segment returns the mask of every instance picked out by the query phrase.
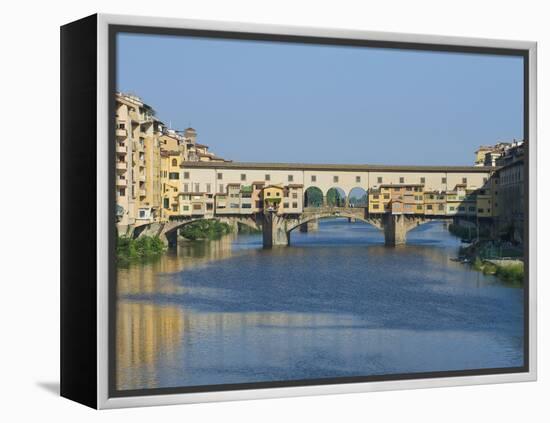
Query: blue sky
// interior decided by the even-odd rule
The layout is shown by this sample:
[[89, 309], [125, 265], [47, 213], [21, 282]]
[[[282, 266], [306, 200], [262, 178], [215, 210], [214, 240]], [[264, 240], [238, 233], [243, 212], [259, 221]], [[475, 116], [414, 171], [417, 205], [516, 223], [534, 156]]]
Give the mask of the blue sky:
[[199, 142], [209, 145], [212, 151], [234, 161], [443, 165], [469, 165], [473, 163], [475, 149], [480, 145], [522, 138], [523, 118], [523, 63], [520, 57], [412, 51], [383, 49], [147, 35], [118, 34], [117, 90], [136, 94], [156, 109], [159, 118], [177, 130], [191, 125], [197, 130]]

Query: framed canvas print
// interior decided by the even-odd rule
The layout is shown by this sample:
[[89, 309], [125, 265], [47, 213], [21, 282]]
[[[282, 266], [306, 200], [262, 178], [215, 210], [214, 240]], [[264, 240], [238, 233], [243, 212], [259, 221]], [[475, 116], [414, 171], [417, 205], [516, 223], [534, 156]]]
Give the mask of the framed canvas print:
[[94, 408], [106, 408], [508, 382], [531, 381], [536, 379], [536, 43], [525, 42], [107, 15], [97, 14], [61, 27], [61, 394]]

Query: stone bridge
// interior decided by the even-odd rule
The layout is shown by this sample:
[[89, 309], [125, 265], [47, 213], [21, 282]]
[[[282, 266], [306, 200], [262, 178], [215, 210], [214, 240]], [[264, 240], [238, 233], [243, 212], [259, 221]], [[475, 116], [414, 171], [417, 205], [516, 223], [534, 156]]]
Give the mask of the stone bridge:
[[245, 225], [254, 229], [261, 230], [261, 216], [254, 215], [248, 216], [225, 216], [197, 217], [181, 218], [172, 220], [162, 223], [153, 223], [144, 225], [134, 229], [133, 237], [138, 237], [144, 235], [153, 236], [157, 236], [169, 246], [174, 247], [177, 245], [177, 233], [178, 229], [195, 222], [207, 220], [216, 220], [223, 223], [226, 223], [236, 230], [239, 224]]
[[298, 227], [302, 228], [311, 222], [316, 222], [321, 219], [328, 218], [335, 218], [339, 217], [362, 221], [366, 223], [370, 224], [384, 232], [385, 244], [389, 246], [394, 246], [406, 243], [406, 236], [407, 232], [422, 224], [432, 220], [422, 215], [388, 214], [368, 214], [366, 208], [360, 207], [326, 207], [305, 208], [303, 213], [295, 215], [278, 215], [274, 213], [266, 213], [263, 217], [263, 247], [282, 246], [290, 244], [290, 233]]
[[366, 208], [360, 207], [334, 207], [326, 206], [305, 208], [301, 214], [286, 214], [280, 215], [273, 212], [258, 213], [245, 216], [238, 215], [232, 216], [218, 216], [181, 218], [162, 223], [153, 223], [139, 227], [134, 230], [133, 236], [138, 237], [143, 235], [158, 236], [166, 243], [171, 246], [177, 246], [177, 230], [193, 222], [205, 220], [217, 220], [228, 224], [236, 229], [239, 223], [255, 229], [262, 230], [264, 247], [283, 246], [290, 245], [290, 233], [297, 228], [307, 230], [308, 225], [315, 224], [321, 219], [330, 218], [346, 218], [367, 223], [383, 231], [386, 245], [393, 246], [405, 244], [407, 232], [424, 223], [431, 221], [434, 218], [420, 215], [392, 214], [388, 213], [380, 214], [369, 214]]

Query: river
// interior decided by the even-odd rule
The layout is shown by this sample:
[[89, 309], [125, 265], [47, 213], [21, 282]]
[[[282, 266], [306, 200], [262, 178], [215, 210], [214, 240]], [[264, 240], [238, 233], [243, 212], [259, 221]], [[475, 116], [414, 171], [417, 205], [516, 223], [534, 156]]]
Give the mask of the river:
[[119, 268], [116, 335], [116, 388], [122, 390], [324, 378], [523, 366], [523, 289], [510, 286], [449, 259], [456, 256], [460, 241], [451, 236], [441, 222], [423, 225], [408, 234], [408, 245], [395, 248], [384, 247], [382, 234], [372, 226], [339, 219], [322, 221], [318, 232], [304, 234], [296, 230], [291, 235], [291, 247], [262, 250], [261, 235], [230, 235], [218, 241], [182, 243], [176, 253], [170, 252], [154, 262]]

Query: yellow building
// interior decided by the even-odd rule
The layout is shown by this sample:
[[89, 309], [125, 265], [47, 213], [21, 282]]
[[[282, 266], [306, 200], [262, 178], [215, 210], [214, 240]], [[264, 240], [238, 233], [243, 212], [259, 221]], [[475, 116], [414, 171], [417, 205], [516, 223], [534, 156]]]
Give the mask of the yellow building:
[[422, 184], [383, 184], [377, 189], [373, 189], [369, 191], [369, 213], [383, 213], [404, 214], [424, 214], [424, 197]]
[[439, 191], [425, 191], [424, 194], [424, 214], [434, 216], [445, 216], [446, 212], [446, 207], [445, 192]]
[[162, 131], [163, 125], [154, 115], [153, 109], [142, 101], [139, 97], [118, 93], [116, 97], [115, 120], [115, 153], [117, 217], [119, 233], [124, 233], [130, 228], [139, 225], [156, 221], [160, 219], [161, 193], [161, 182], [160, 171], [161, 163], [158, 137]]
[[477, 191], [476, 200], [476, 215], [481, 218], [488, 217], [493, 217], [493, 201], [492, 196], [490, 190], [486, 189], [481, 189]]
[[[165, 221], [177, 215], [198, 212], [197, 200], [185, 205], [191, 209], [186, 211], [180, 203], [183, 197], [179, 194], [199, 194], [195, 181], [185, 180], [185, 162], [202, 160], [226, 162], [208, 150], [208, 146], [197, 143], [197, 131], [189, 127], [182, 132], [167, 128], [155, 115], [154, 109], [136, 96], [117, 92], [116, 99], [115, 129], [116, 133], [115, 173], [117, 212], [117, 226], [120, 234], [126, 234], [135, 227], [154, 222]], [[208, 188], [210, 184], [206, 184], [201, 207], [203, 214], [214, 213], [214, 197]]]
[[279, 185], [267, 185], [262, 190], [262, 203], [264, 211], [275, 212], [279, 214], [283, 213], [283, 206], [282, 201], [284, 193], [283, 186]]

